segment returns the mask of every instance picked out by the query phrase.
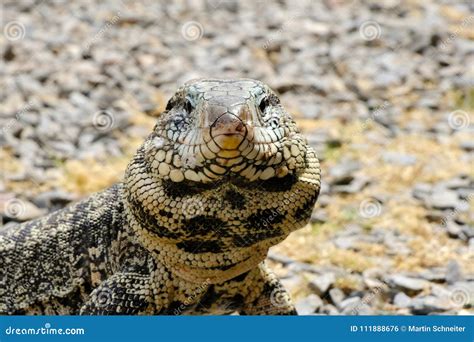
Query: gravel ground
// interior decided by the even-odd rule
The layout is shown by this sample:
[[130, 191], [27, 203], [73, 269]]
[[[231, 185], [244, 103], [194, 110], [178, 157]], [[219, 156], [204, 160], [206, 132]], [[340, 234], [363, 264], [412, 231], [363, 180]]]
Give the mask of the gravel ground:
[[474, 145], [473, 141], [474, 75], [474, 7], [460, 1], [272, 1], [262, 0], [237, 2], [225, 0], [183, 1], [174, 4], [152, 1], [36, 1], [3, 1], [0, 74], [0, 154], [1, 160], [0, 211], [3, 224], [13, 224], [43, 215], [120, 179], [131, 154], [153, 126], [154, 117], [162, 111], [166, 100], [183, 81], [198, 77], [248, 77], [262, 80], [280, 93], [283, 103], [295, 116], [322, 159], [324, 188], [310, 224], [271, 251], [269, 261], [291, 291], [302, 314], [473, 314], [474, 298]]

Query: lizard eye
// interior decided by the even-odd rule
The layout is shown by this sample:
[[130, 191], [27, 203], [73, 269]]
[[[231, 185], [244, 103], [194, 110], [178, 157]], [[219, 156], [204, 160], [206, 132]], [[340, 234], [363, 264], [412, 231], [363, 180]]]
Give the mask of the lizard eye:
[[269, 100], [266, 97], [262, 99], [259, 104], [259, 108], [262, 113], [265, 113], [265, 111], [270, 104]]
[[173, 100], [175, 99], [170, 99], [172, 100], [169, 100], [166, 106], [165, 111], [168, 111], [172, 109], [176, 104], [177, 103]]
[[184, 109], [187, 113], [191, 113], [194, 109], [194, 107], [190, 100], [188, 99], [186, 99], [184, 105]]

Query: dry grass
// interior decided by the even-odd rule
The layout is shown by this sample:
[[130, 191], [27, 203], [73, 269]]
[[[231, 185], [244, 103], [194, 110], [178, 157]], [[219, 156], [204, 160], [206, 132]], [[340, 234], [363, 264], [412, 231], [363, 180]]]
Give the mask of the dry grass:
[[[434, 183], [464, 174], [474, 175], [473, 165], [465, 158], [461, 158], [463, 152], [459, 147], [459, 143], [468, 139], [467, 133], [459, 133], [451, 136], [447, 139], [438, 141], [429, 137], [412, 134], [400, 134], [392, 139], [385, 139], [386, 143], [382, 145], [373, 142], [371, 137], [384, 134], [383, 129], [371, 122], [362, 123], [358, 122], [344, 123], [337, 119], [316, 121], [303, 120], [299, 122], [304, 131], [310, 132], [315, 129], [327, 130], [330, 136], [342, 140], [344, 144], [335, 151], [332, 149], [324, 154], [325, 159], [322, 164], [324, 181], [325, 172], [338, 162], [342, 156], [353, 158], [361, 163], [361, 174], [370, 178], [371, 184], [359, 193], [348, 195], [332, 194], [329, 206], [325, 209], [328, 216], [327, 223], [305, 228], [295, 233], [275, 249], [298, 260], [319, 263], [330, 263], [354, 271], [360, 272], [374, 265], [376, 258], [383, 256], [386, 251], [384, 245], [372, 244], [357, 244], [357, 251], [337, 249], [328, 240], [349, 224], [354, 223], [369, 230], [373, 228], [396, 230], [408, 237], [407, 247], [411, 250], [409, 255], [400, 254], [391, 258], [394, 270], [420, 271], [425, 268], [437, 266], [445, 266], [450, 259], [458, 260], [465, 273], [474, 274], [474, 254], [462, 255], [457, 251], [463, 245], [461, 241], [449, 238], [446, 234], [438, 231], [434, 224], [427, 220], [428, 211], [422, 204], [411, 197], [411, 190], [415, 184], [422, 182]], [[358, 215], [358, 206], [363, 200], [373, 196], [385, 198], [381, 215], [370, 219], [364, 219]], [[392, 151], [416, 156], [416, 163], [411, 166], [399, 166], [386, 163], [382, 157], [383, 151]], [[404, 122], [417, 121], [429, 126], [435, 123], [433, 117], [428, 111], [411, 111], [399, 116], [399, 124], [402, 128]], [[474, 209], [474, 202], [469, 205]]]

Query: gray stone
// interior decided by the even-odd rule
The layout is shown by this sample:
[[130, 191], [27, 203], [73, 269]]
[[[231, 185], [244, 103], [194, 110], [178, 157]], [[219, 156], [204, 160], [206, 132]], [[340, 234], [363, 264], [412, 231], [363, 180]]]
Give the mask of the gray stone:
[[281, 281], [284, 287], [290, 291], [300, 288], [301, 286], [302, 281], [301, 276], [297, 275], [293, 275], [295, 276], [285, 277], [287, 278], [282, 278]]
[[[369, 305], [365, 303], [359, 303], [361, 304], [357, 305], [356, 310], [350, 310], [346, 313], [346, 310], [344, 310], [343, 314], [346, 314], [352, 315], [352, 314], [361, 316], [366, 315], [374, 315], [376, 311]], [[382, 314], [384, 313], [379, 313]]]
[[462, 272], [461, 268], [459, 264], [456, 260], [452, 260], [450, 261], [449, 261], [446, 267], [446, 280], [448, 284], [453, 284], [463, 279]]
[[354, 178], [353, 173], [360, 168], [360, 163], [356, 161], [352, 160], [345, 160], [333, 166], [329, 172], [332, 179], [331, 184], [334, 185], [346, 185], [350, 183]]
[[368, 185], [370, 184], [370, 179], [367, 177], [362, 176], [358, 176], [353, 179], [350, 183], [351, 184], [340, 185], [336, 185], [332, 187], [332, 190], [337, 193], [342, 193], [351, 194], [360, 192], [363, 189]]
[[319, 208], [312, 213], [310, 221], [312, 223], [325, 223], [328, 219], [327, 212]]
[[310, 289], [318, 295], [323, 296], [328, 290], [335, 281], [336, 279], [335, 275], [332, 273], [324, 273], [326, 274], [312, 276], [309, 281], [308, 285]]
[[396, 274], [388, 277], [388, 281], [394, 285], [402, 289], [413, 291], [421, 291], [429, 286], [429, 282], [423, 279], [409, 277], [404, 275], [398, 274]]
[[345, 296], [345, 295], [342, 290], [341, 290], [338, 288], [334, 288], [330, 290], [329, 291], [329, 296], [333, 304], [334, 304], [338, 307], [340, 307], [341, 302], [344, 300]]
[[441, 298], [429, 295], [431, 296], [418, 297], [413, 299], [410, 306], [413, 313], [416, 314], [425, 315], [430, 314], [435, 312], [439, 312], [446, 311], [452, 308], [452, 304], [450, 302], [448, 298]]
[[402, 308], [406, 308], [411, 306], [412, 299], [403, 292], [398, 292], [395, 296], [393, 302], [395, 306]]
[[310, 294], [310, 295], [304, 298], [299, 300], [295, 305], [297, 311], [299, 315], [309, 315], [314, 314], [317, 310], [319, 308], [324, 304], [320, 297], [314, 294]]
[[339, 248], [344, 249], [349, 249], [353, 248], [359, 239], [357, 236], [343, 236], [341, 237], [337, 237], [337, 238], [333, 240], [334, 244]]
[[468, 177], [464, 177], [460, 176], [437, 184], [440, 186], [450, 189], [455, 190], [462, 188], [469, 188], [471, 185], [471, 181]]
[[446, 279], [446, 273], [444, 268], [435, 268], [431, 269], [425, 270], [419, 273], [418, 275], [424, 279], [429, 281], [432, 282], [440, 283], [445, 281]]
[[326, 304], [320, 308], [319, 313], [327, 315], [338, 315], [340, 314], [339, 311], [334, 305], [330, 304]]
[[467, 240], [467, 236], [465, 235], [463, 230], [463, 226], [452, 220], [448, 220], [446, 223], [446, 229], [449, 236], [453, 238], [459, 238], [457, 239]]
[[357, 296], [353, 297], [351, 297], [347, 298], [340, 302], [338, 307], [342, 310], [343, 313], [352, 311], [357, 312], [358, 310], [358, 306], [362, 304], [361, 298]]
[[439, 191], [434, 191], [432, 195], [428, 198], [427, 203], [430, 206], [436, 209], [454, 209], [460, 204], [460, 200], [457, 193], [453, 191], [449, 190], [437, 190]]
[[385, 162], [392, 164], [406, 166], [414, 165], [415, 164], [417, 160], [415, 156], [410, 155], [396, 152], [388, 151], [382, 155]]
[[470, 151], [468, 152], [474, 151], [474, 140], [468, 140], [466, 141], [462, 141], [460, 144], [460, 148], [464, 149], [462, 150]]
[[433, 189], [432, 185], [425, 183], [417, 183], [414, 187], [412, 191], [413, 191], [413, 196], [418, 199], [425, 199], [432, 193], [432, 189]]
[[469, 239], [473, 238], [474, 236], [474, 227], [466, 224], [462, 226], [462, 230], [465, 236]]

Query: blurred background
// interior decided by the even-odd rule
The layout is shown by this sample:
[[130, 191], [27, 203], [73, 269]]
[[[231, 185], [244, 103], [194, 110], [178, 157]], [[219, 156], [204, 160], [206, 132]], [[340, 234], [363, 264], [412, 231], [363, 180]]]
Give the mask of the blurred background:
[[473, 314], [474, 296], [474, 115], [474, 7], [472, 1], [306, 1], [248, 1], [214, 0], [190, 1], [116, 1], [2, 0], [0, 46], [0, 214], [4, 226], [35, 218], [119, 181], [131, 156], [150, 131], [156, 119], [177, 87], [189, 79], [200, 77], [232, 78], [245, 77], [263, 80], [279, 93], [284, 106], [292, 113], [322, 161], [323, 188], [310, 224], [270, 251], [269, 262], [291, 292], [301, 314]]

